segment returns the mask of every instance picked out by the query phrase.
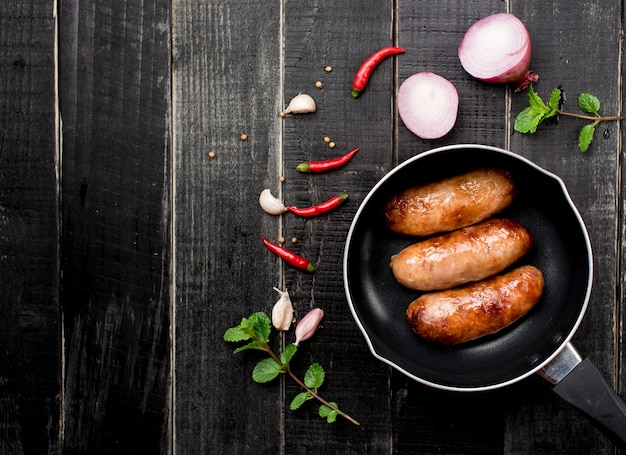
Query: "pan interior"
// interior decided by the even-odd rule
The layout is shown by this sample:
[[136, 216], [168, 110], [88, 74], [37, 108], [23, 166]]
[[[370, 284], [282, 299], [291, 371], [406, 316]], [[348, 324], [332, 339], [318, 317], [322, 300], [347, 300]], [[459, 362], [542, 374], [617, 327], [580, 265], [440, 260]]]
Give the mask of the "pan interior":
[[[344, 277], [349, 304], [356, 320], [376, 355], [419, 381], [444, 388], [467, 389], [490, 388], [515, 381], [543, 363], [571, 336], [585, 308], [587, 291], [590, 284], [590, 255], [585, 229], [558, 179], [515, 155], [477, 146], [447, 149], [419, 157], [398, 167], [378, 184], [365, 200], [353, 222], [346, 247]], [[518, 193], [512, 206], [497, 216], [517, 220], [530, 228], [534, 238], [534, 245], [531, 251], [515, 265], [533, 264], [543, 272], [546, 284], [541, 300], [529, 313], [512, 325], [496, 333], [471, 342], [449, 347], [426, 342], [415, 335], [409, 327], [405, 314], [407, 307], [420, 293], [403, 287], [396, 282], [389, 267], [390, 256], [420, 239], [395, 235], [384, 227], [382, 208], [390, 196], [408, 187], [434, 181], [471, 170], [479, 167], [499, 167], [509, 171], [515, 182]]]

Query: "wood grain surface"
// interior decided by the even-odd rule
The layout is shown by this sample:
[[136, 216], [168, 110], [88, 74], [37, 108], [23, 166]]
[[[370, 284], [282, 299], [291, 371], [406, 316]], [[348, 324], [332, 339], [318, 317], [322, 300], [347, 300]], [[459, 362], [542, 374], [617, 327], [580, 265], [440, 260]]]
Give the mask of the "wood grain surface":
[[156, 2], [145, 8], [141, 3], [116, 4], [64, 1], [59, 4], [59, 87], [62, 128], [61, 177], [61, 310], [63, 318], [63, 431], [61, 435], [64, 453], [166, 452], [171, 444], [168, 424], [170, 410], [171, 238], [170, 53], [169, 2]]
[[60, 408], [61, 342], [59, 302], [58, 227], [57, 221], [58, 207], [56, 164], [57, 159], [55, 109], [54, 11], [50, 3], [1, 2], [0, 7], [0, 281], [0, 408], [0, 453], [12, 454], [31, 453], [55, 453], [59, 448]]
[[[0, 420], [0, 453], [13, 454], [313, 454], [614, 454], [619, 452], [595, 427], [551, 391], [549, 383], [536, 376], [496, 391], [466, 393], [437, 390], [418, 383], [373, 357], [350, 312], [342, 280], [344, 245], [352, 219], [369, 190], [395, 165], [436, 146], [474, 142], [510, 149], [562, 177], [589, 231], [594, 253], [594, 283], [588, 310], [572, 342], [624, 398], [624, 249], [625, 228], [623, 134], [620, 122], [600, 123], [588, 153], [578, 151], [579, 119], [561, 117], [528, 136], [513, 131], [514, 118], [527, 105], [527, 92], [514, 93], [512, 86], [487, 84], [471, 78], [461, 67], [456, 51], [466, 29], [479, 18], [498, 12], [512, 12], [525, 23], [533, 39], [531, 68], [541, 76], [534, 89], [546, 100], [553, 88], [560, 87], [565, 95], [563, 110], [577, 111], [577, 94], [588, 90], [600, 99], [602, 115], [623, 113], [623, 1], [609, 0], [565, 2], [517, 1], [280, 0], [271, 2], [182, 0], [147, 2], [9, 0], [0, 5]], [[234, 355], [235, 345], [222, 340], [225, 331], [256, 311], [270, 312], [279, 296], [272, 287], [289, 290], [297, 321], [314, 307], [326, 312], [319, 332], [299, 346], [290, 368], [299, 377], [316, 361], [327, 373], [319, 393], [359, 421], [358, 427], [341, 418], [332, 425], [319, 418], [315, 401], [291, 412], [288, 404], [301, 389], [285, 375], [267, 384], [256, 384], [250, 376], [262, 353], [248, 350]], [[455, 129], [439, 140], [421, 140], [412, 134], [397, 115], [395, 93], [406, 77], [427, 70], [448, 78], [457, 88], [461, 102]], [[265, 187], [288, 205], [308, 206], [345, 192], [349, 198], [339, 209], [315, 218], [267, 215], [259, 206], [259, 194]], [[352, 98], [349, 89], [357, 67], [374, 51], [389, 44], [403, 47], [406, 53], [382, 61], [359, 99]], [[333, 158], [357, 147], [361, 150], [347, 166], [322, 175], [297, 172], [299, 162]], [[306, 275], [284, 263], [262, 245], [263, 236], [311, 260], [318, 270]], [[278, 116], [299, 92], [314, 96], [316, 113]], [[292, 331], [272, 334], [271, 345], [278, 352], [295, 339]]]

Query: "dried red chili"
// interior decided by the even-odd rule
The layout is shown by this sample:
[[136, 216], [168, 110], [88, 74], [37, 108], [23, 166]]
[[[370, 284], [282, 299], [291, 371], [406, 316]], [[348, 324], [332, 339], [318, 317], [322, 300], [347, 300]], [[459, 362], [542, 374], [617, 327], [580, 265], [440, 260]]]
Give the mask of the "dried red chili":
[[352, 96], [356, 99], [365, 88], [372, 72], [380, 63], [383, 60], [388, 56], [400, 54], [405, 52], [405, 50], [401, 48], [392, 46], [388, 46], [379, 50], [374, 53], [364, 61], [356, 73], [352, 86]]
[[320, 215], [329, 211], [337, 207], [343, 203], [348, 197], [348, 195], [344, 193], [337, 195], [326, 201], [317, 205], [306, 207], [301, 208], [292, 206], [288, 206], [287, 209], [291, 212], [297, 215], [305, 217], [310, 217]]
[[299, 269], [310, 273], [315, 271], [315, 266], [308, 260], [285, 248], [277, 244], [271, 242], [264, 237], [262, 239], [266, 247], [275, 254], [289, 264]]
[[354, 155], [361, 149], [357, 148], [339, 157], [331, 159], [320, 161], [316, 161], [300, 163], [297, 167], [298, 171], [306, 173], [319, 173], [334, 169], [341, 167], [351, 160]]

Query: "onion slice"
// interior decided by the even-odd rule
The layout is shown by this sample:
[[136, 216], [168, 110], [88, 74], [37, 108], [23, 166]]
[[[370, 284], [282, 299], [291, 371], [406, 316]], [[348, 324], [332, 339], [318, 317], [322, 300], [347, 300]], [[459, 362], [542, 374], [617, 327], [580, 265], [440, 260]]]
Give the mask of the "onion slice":
[[456, 88], [450, 81], [437, 74], [429, 72], [422, 72], [413, 75], [406, 79], [400, 86], [397, 97], [397, 106], [400, 117], [407, 128], [422, 139], [436, 139], [445, 135], [453, 128], [457, 117], [459, 100]]
[[537, 82], [538, 74], [528, 71], [531, 57], [531, 39], [528, 31], [519, 18], [512, 14], [506, 13], [498, 13], [483, 18], [472, 25], [465, 34], [458, 48], [458, 55], [463, 68], [471, 75], [477, 79], [491, 83], [504, 83], [513, 82], [518, 84], [515, 92], [525, 89], [530, 82]]

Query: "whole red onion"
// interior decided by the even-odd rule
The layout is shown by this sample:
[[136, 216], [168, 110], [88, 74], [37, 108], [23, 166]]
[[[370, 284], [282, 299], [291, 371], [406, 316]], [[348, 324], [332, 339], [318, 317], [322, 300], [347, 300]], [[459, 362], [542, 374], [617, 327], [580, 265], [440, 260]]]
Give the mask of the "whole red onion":
[[520, 19], [512, 14], [504, 13], [498, 13], [486, 17], [476, 22], [467, 30], [458, 48], [458, 55], [464, 69], [472, 76], [483, 81], [493, 83], [507, 83], [512, 82], [517, 84], [516, 92], [522, 90], [531, 82], [538, 81], [538, 74], [529, 71], [531, 55], [531, 39], [528, 31]]

